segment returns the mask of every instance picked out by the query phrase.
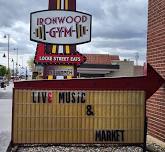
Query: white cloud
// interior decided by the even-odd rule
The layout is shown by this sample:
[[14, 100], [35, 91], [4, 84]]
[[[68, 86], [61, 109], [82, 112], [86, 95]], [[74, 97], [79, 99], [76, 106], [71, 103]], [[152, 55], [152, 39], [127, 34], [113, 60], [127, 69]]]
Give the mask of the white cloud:
[[[145, 60], [146, 49], [147, 15], [147, 0], [84, 0], [77, 0], [77, 10], [85, 12], [90, 14], [93, 16], [92, 31], [92, 42], [87, 44], [80, 45], [77, 47], [79, 52], [86, 53], [102, 53], [115, 54], [120, 55], [121, 58], [133, 58], [135, 52], [139, 52], [140, 57], [141, 61]], [[48, 5], [48, 0], [42, 0], [38, 1], [30, 0], [26, 1], [20, 0], [14, 0], [10, 1], [2, 0], [0, 2], [0, 19], [1, 17], [0, 26], [0, 51], [3, 55], [3, 51], [7, 50], [7, 39], [2, 38], [4, 34], [9, 33], [10, 35], [10, 49], [19, 48], [19, 55], [26, 54], [27, 58], [29, 56], [35, 55], [36, 43], [30, 41], [30, 35], [29, 31], [30, 25], [29, 26], [30, 18], [30, 12], [47, 9]]]

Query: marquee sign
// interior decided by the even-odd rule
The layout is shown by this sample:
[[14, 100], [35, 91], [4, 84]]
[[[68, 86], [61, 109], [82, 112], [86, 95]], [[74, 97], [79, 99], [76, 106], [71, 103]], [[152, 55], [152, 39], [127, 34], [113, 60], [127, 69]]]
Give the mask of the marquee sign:
[[[14, 128], [14, 143], [29, 143], [27, 142], [36, 143], [89, 143], [118, 143], [122, 144], [127, 143], [142, 144], [144, 140], [144, 122], [145, 108], [144, 110], [145, 102], [145, 91], [120, 91], [110, 90], [112, 91], [104, 90], [100, 91], [100, 90], [52, 90], [48, 91], [44, 90], [28, 90], [25, 92], [15, 89], [15, 107], [19, 112], [17, 114], [15, 110], [14, 120], [15, 124]], [[24, 95], [27, 98], [20, 98]]]
[[92, 15], [81, 12], [75, 11], [55, 10], [57, 11], [51, 10], [42, 10], [44, 11], [40, 11], [31, 13], [30, 18], [31, 18], [30, 25], [30, 39], [33, 41], [46, 43], [63, 45], [64, 44], [77, 44], [86, 43], [91, 41], [91, 21]]
[[92, 144], [104, 143], [117, 144], [130, 144], [139, 146], [143, 144], [145, 150], [146, 134], [146, 100], [152, 96], [156, 91], [165, 81], [148, 63], [147, 76], [135, 77], [109, 78], [87, 79], [56, 80], [25, 81], [17, 82], [14, 83], [13, 109], [12, 140], [13, 144], [28, 144], [32, 143], [59, 144], [73, 144], [77, 143]]

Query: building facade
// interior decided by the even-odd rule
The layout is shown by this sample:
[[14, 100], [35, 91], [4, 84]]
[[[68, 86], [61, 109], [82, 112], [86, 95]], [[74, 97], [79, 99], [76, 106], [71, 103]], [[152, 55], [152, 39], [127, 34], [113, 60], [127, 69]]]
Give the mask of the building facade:
[[136, 66], [134, 65], [134, 61], [125, 60], [123, 61], [120, 60], [119, 56], [115, 55], [101, 54], [83, 54], [87, 57], [87, 61], [78, 68], [78, 72], [80, 77], [130, 77], [139, 76], [143, 76], [143, 66]]
[[117, 64], [112, 64], [113, 62], [120, 61], [119, 56], [117, 55], [101, 54], [84, 54], [85, 57], [86, 55], [86, 62], [83, 64], [77, 69], [79, 77], [89, 77], [87, 78], [94, 77], [105, 77], [109, 76], [110, 73], [113, 73], [119, 71], [120, 66]]
[[[104, 77], [127, 77], [142, 76], [143, 74], [143, 66], [136, 66], [134, 65], [134, 61], [131, 61], [127, 60], [121, 61], [118, 55], [100, 54], [84, 54], [85, 57], [86, 55], [86, 59], [87, 59], [85, 63], [80, 65], [81, 66], [77, 68], [77, 77], [81, 78], [85, 78]], [[60, 76], [64, 75], [65, 72], [73, 73], [73, 69], [71, 69], [71, 66], [67, 65], [65, 65], [62, 71], [57, 68], [55, 69], [53, 69], [48, 71], [53, 71], [53, 70]], [[40, 79], [49, 79], [42, 76], [46, 74], [44, 74], [43, 65], [36, 65], [36, 69], [35, 69], [37, 77], [35, 78]], [[57, 77], [53, 77], [53, 79], [58, 79]], [[48, 67], [49, 68], [51, 68], [50, 64]]]
[[[151, 64], [162, 77], [165, 78], [165, 0], [149, 0], [148, 21], [148, 25], [147, 54], [147, 62]], [[165, 142], [165, 86], [164, 84], [147, 102], [147, 106], [148, 126], [148, 134], [164, 142]]]

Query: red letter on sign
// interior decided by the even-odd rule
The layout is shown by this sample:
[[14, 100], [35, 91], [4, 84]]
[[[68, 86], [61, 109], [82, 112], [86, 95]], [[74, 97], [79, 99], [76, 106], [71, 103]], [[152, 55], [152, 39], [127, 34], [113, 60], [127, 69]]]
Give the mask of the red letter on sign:
[[52, 92], [48, 92], [48, 103], [51, 103], [52, 101]]

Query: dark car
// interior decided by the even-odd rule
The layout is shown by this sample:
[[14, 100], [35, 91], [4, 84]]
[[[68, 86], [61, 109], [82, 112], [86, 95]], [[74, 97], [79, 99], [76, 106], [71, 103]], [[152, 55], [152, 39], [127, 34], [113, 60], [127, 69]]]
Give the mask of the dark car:
[[0, 78], [0, 86], [1, 88], [5, 88], [5, 82], [3, 77], [1, 75]]

